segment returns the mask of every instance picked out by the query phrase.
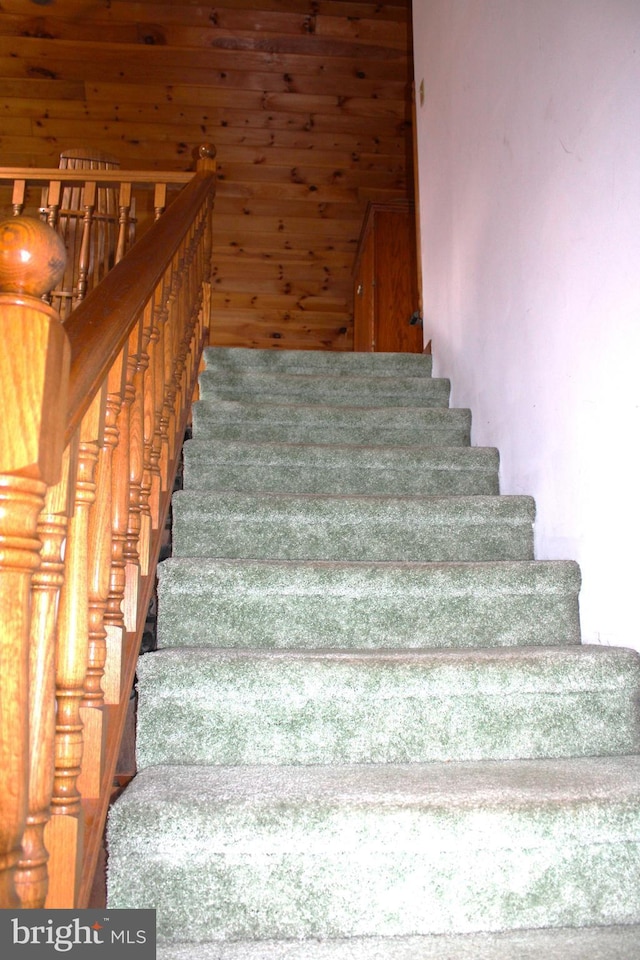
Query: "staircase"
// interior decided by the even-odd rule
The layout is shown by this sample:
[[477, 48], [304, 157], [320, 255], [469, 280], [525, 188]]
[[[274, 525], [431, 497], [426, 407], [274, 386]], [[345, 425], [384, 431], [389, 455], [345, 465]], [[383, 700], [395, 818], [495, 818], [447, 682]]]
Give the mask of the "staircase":
[[448, 408], [449, 382], [431, 377], [430, 358], [421, 355], [294, 352], [209, 348], [194, 417], [194, 438], [185, 445], [184, 489], [173, 497], [173, 556], [160, 566], [158, 649], [139, 660], [138, 774], [111, 811], [109, 831], [109, 907], [156, 907], [161, 960], [512, 960], [548, 958], [608, 960], [640, 958], [640, 656], [627, 649], [580, 645], [578, 613], [579, 570], [573, 562], [533, 560], [534, 503], [526, 496], [499, 496], [497, 451], [470, 447], [470, 412]]

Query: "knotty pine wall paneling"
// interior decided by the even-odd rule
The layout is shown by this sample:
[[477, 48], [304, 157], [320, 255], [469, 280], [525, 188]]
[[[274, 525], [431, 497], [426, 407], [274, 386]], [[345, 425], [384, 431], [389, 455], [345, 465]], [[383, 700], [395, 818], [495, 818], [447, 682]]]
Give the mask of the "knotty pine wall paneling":
[[410, 0], [223, 0], [219, 3], [143, 0], [0, 0], [0, 164], [56, 167], [62, 149], [88, 145], [118, 156], [124, 168], [191, 169], [194, 147], [207, 140], [216, 144], [220, 177], [214, 234], [215, 280], [213, 344], [347, 350], [353, 347], [353, 263], [367, 201], [408, 197], [411, 193]]

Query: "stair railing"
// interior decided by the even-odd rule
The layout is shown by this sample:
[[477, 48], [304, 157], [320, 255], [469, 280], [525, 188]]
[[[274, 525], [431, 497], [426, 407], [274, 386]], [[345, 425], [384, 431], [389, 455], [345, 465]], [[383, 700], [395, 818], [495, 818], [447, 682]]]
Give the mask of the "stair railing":
[[56, 230], [64, 239], [67, 255], [66, 265], [61, 278], [46, 297], [64, 321], [87, 294], [125, 254], [135, 241], [137, 224], [157, 220], [167, 205], [168, 190], [183, 187], [194, 174], [180, 171], [159, 172], [122, 170], [106, 163], [97, 163], [90, 169], [82, 165], [73, 165], [67, 154], [62, 154], [60, 168], [0, 168], [0, 195], [7, 213], [40, 217]]
[[56, 233], [40, 220], [18, 216], [0, 223], [0, 768], [0, 907], [79, 908], [89, 903], [141, 639], [155, 580], [155, 570], [175, 474], [208, 326], [211, 297], [211, 221], [215, 192], [215, 151], [201, 147], [197, 172], [147, 232], [63, 323], [44, 298], [64, 269], [64, 246]]

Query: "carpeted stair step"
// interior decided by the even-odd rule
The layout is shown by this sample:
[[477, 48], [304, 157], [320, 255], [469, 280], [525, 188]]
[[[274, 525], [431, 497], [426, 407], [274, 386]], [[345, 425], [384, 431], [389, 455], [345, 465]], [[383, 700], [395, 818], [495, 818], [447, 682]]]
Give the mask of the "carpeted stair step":
[[423, 354], [372, 352], [341, 352], [258, 349], [208, 347], [203, 351], [206, 372], [242, 373], [246, 372], [269, 373], [351, 375], [430, 377], [432, 370], [432, 356]]
[[472, 414], [467, 409], [400, 407], [337, 406], [317, 404], [255, 404], [236, 401], [209, 401], [204, 398], [193, 404], [194, 436], [213, 440], [236, 440], [268, 442], [339, 444], [373, 445], [469, 446]]
[[[575, 928], [530, 929], [496, 933], [462, 934], [388, 938], [352, 938], [340, 940], [207, 942], [197, 944], [197, 960], [637, 960], [640, 955], [640, 924], [627, 924], [622, 926]], [[194, 942], [157, 945], [157, 960], [194, 960]]]
[[239, 492], [330, 493], [359, 494], [394, 493], [398, 495], [490, 495], [499, 493], [498, 475], [499, 459], [497, 449], [473, 447], [366, 447], [347, 445], [245, 443], [237, 441], [212, 442], [208, 440], [193, 439], [184, 444], [184, 484], [190, 489], [226, 490]]
[[577, 645], [568, 647], [430, 651], [216, 650], [209, 648], [170, 649], [140, 658], [138, 669], [139, 684], [137, 757], [139, 769], [160, 764], [226, 765], [255, 764], [355, 764], [418, 763], [628, 754], [640, 750], [640, 719], [636, 697], [640, 682], [640, 655], [627, 649]]
[[440, 561], [533, 560], [534, 503], [529, 497], [398, 497], [208, 493], [180, 491], [173, 497], [173, 550], [175, 556], [303, 560]]
[[534, 503], [528, 496], [499, 496], [497, 450], [471, 448], [471, 412], [449, 408], [449, 383], [432, 378], [431, 358], [426, 356], [209, 348], [194, 414], [194, 439], [185, 450], [185, 490], [173, 496], [173, 557], [159, 569], [159, 650], [139, 660], [138, 774], [110, 810], [108, 838], [108, 908], [156, 907], [161, 960], [486, 960], [640, 960], [636, 939], [640, 925], [640, 655], [627, 649], [581, 646], [578, 611], [579, 570], [570, 562], [533, 560]]
[[110, 909], [155, 906], [160, 940], [195, 941], [402, 936], [640, 922], [640, 757], [560, 759], [556, 760], [321, 767], [150, 767], [140, 772], [110, 812], [109, 871]]
[[192, 646], [290, 648], [421, 648], [575, 644], [580, 642], [578, 603], [580, 573], [576, 563], [559, 561], [423, 564], [247, 561], [172, 557], [158, 567], [158, 646]]
[[224, 400], [263, 403], [289, 402], [294, 403], [329, 403], [333, 405], [391, 407], [405, 406], [430, 407], [447, 407], [449, 403], [450, 380], [427, 377], [384, 377], [353, 375], [266, 373], [223, 373], [206, 370], [200, 374], [200, 396], [210, 402]]

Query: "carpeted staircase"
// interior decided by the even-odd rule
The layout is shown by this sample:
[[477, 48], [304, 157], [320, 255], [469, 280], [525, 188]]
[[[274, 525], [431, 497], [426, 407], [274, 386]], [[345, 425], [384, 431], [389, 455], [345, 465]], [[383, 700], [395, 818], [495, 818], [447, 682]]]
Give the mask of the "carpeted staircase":
[[640, 656], [627, 649], [580, 645], [578, 613], [579, 571], [573, 562], [533, 560], [534, 504], [527, 496], [499, 496], [497, 451], [470, 447], [470, 412], [448, 408], [449, 383], [432, 377], [429, 356], [208, 349], [194, 416], [194, 438], [185, 445], [184, 489], [173, 497], [173, 556], [160, 566], [158, 649], [139, 660], [138, 774], [111, 811], [109, 830], [109, 907], [156, 907], [161, 960], [539, 960], [629, 960], [640, 957]]

